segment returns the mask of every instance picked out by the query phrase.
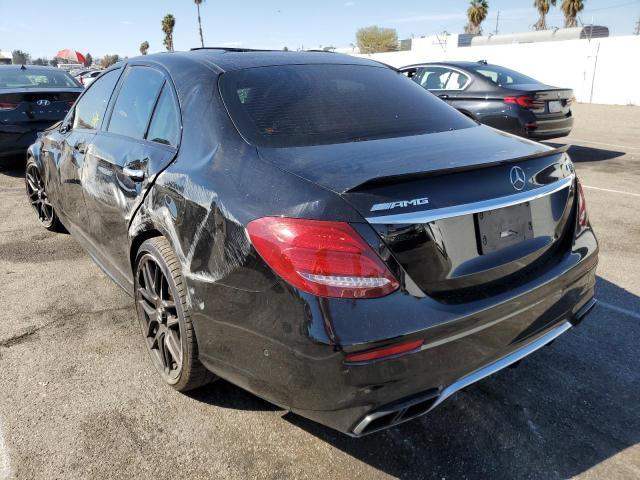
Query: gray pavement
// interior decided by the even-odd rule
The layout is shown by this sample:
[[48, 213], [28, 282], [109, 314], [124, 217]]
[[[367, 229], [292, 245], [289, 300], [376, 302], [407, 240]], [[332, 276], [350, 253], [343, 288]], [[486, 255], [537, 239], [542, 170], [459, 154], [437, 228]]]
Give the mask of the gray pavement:
[[0, 479], [135, 478], [427, 478], [640, 479], [640, 127], [640, 107], [576, 105], [576, 126], [571, 136], [556, 143], [572, 143], [571, 154], [585, 187], [589, 211], [601, 243], [598, 288], [599, 305], [583, 324], [524, 361], [518, 369], [508, 369], [455, 395], [430, 415], [377, 435], [355, 440], [281, 410], [222, 380], [187, 396], [162, 385], [144, 351], [131, 299], [105, 276], [69, 235], [52, 234], [40, 228], [25, 198], [21, 167], [0, 162], [0, 398]]

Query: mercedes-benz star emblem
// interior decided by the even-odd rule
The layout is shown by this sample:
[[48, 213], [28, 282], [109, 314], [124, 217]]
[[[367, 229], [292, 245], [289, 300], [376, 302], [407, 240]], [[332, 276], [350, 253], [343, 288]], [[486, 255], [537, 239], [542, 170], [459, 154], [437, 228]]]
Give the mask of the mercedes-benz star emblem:
[[518, 166], [513, 166], [510, 172], [510, 179], [511, 183], [515, 190], [521, 191], [525, 187], [526, 183], [526, 176], [524, 170]]
[[50, 105], [51, 102], [49, 100], [43, 99], [39, 99], [41, 100], [37, 100], [36, 104], [39, 106], [46, 106]]

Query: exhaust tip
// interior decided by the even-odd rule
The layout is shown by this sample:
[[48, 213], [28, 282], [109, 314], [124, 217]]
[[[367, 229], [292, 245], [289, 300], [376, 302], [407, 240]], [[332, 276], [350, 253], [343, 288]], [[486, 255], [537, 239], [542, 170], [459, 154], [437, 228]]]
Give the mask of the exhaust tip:
[[353, 429], [353, 435], [358, 437], [370, 434], [405, 422], [414, 419], [427, 413], [434, 405], [438, 398], [439, 390], [432, 390], [407, 399], [384, 406], [367, 415], [359, 421]]

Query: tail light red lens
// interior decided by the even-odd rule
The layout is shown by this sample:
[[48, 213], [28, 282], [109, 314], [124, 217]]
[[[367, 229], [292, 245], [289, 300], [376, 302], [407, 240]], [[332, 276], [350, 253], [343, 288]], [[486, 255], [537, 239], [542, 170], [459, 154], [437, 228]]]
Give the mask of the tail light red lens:
[[0, 103], [0, 110], [11, 110], [15, 109], [18, 105], [17, 103], [1, 102]]
[[383, 261], [348, 223], [277, 217], [265, 217], [252, 221], [246, 226], [251, 242], [264, 261], [280, 276], [295, 287], [306, 292], [323, 297], [358, 298], [372, 298], [384, 296], [396, 290], [400, 285]]
[[544, 109], [544, 102], [536, 101], [533, 97], [527, 96], [508, 96], [504, 97], [503, 101], [508, 104], [515, 104], [520, 106], [524, 108], [536, 110]]
[[413, 341], [402, 343], [388, 347], [356, 353], [348, 354], [345, 357], [345, 362], [350, 363], [356, 363], [382, 359], [383, 358], [400, 355], [406, 353], [412, 352], [420, 348], [424, 342], [422, 339]]
[[578, 220], [578, 225], [581, 227], [586, 227], [588, 224], [588, 214], [586, 205], [586, 201], [582, 185], [578, 179], [576, 179], [577, 190], [578, 200], [577, 212]]

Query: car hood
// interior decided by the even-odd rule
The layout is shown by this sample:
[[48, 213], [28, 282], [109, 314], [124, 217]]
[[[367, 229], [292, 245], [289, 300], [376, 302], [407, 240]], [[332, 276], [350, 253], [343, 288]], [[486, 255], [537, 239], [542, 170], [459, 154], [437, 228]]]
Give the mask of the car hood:
[[443, 171], [468, 169], [484, 165], [491, 165], [513, 160], [544, 155], [554, 150], [547, 146], [484, 126], [478, 126], [452, 131], [404, 137], [337, 144], [287, 148], [257, 148], [260, 158], [284, 170], [337, 193], [343, 193], [374, 180], [409, 177]]

